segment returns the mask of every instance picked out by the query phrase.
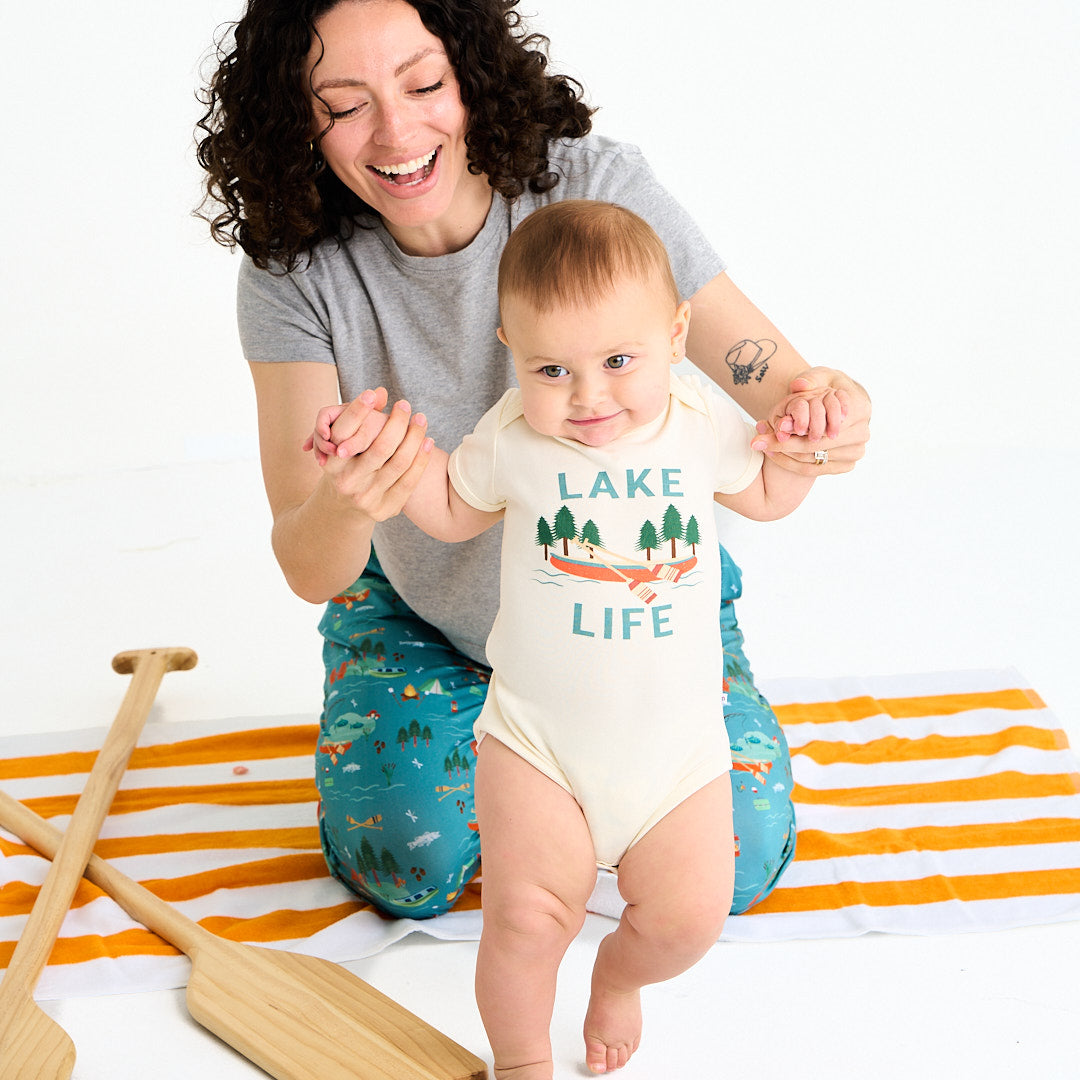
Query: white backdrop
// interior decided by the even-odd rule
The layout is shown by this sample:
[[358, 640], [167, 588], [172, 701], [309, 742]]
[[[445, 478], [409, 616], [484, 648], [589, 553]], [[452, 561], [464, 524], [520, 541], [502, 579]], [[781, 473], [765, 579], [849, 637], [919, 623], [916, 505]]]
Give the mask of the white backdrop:
[[[732, 523], [734, 553], [752, 577], [754, 601], [743, 606], [755, 665], [766, 674], [861, 673], [1016, 664], [1058, 704], [1075, 702], [1067, 656], [1077, 595], [1063, 540], [1075, 475], [1071, 369], [1080, 323], [1078, 285], [1077, 5], [1070, 0], [914, 0], [904, 5], [813, 0], [734, 4], [703, 0], [523, 0], [522, 9], [552, 39], [555, 64], [585, 82], [600, 131], [637, 142], [729, 261], [732, 278], [768, 313], [810, 362], [840, 366], [865, 383], [876, 401], [871, 455], [852, 477], [826, 482], [795, 518], [768, 528]], [[48, 579], [69, 588], [93, 567], [68, 561], [94, 540], [103, 502], [130, 510], [139, 532], [127, 549], [165, 546], [183, 538], [181, 525], [124, 483], [168, 469], [176, 500], [221, 538], [212, 575], [171, 587], [206, 591], [205, 624], [229, 613], [229, 559], [259, 572], [261, 650], [251, 653], [273, 684], [281, 659], [312, 647], [313, 612], [289, 596], [271, 560], [257, 465], [253, 396], [232, 318], [237, 258], [211, 242], [190, 211], [200, 197], [193, 145], [198, 69], [217, 27], [240, 10], [235, 0], [148, 4], [131, 0], [63, 3], [7, 11], [2, 76], [6, 114], [0, 474], [7, 484], [60, 499], [72, 484], [80, 495], [60, 529], [24, 522], [29, 563], [54, 559]], [[20, 636], [34, 635], [37, 578], [9, 562], [3, 577]], [[990, 590], [1007, 614], [1000, 627], [972, 626], [971, 599]], [[236, 489], [209, 502], [200, 467], [231, 467]], [[1031, 586], [1030, 567], [1060, 570], [1050, 591]], [[282, 685], [280, 712], [310, 705]], [[145, 632], [174, 640], [160, 609]]]
[[[876, 404], [871, 454], [852, 476], [823, 481], [793, 517], [765, 526], [729, 519], [726, 533], [749, 586], [739, 611], [757, 676], [862, 675], [1015, 665], [1044, 696], [1080, 747], [1080, 685], [1074, 677], [1080, 578], [1074, 567], [1077, 473], [1073, 371], [1078, 333], [1078, 11], [1076, 0], [777, 0], [736, 4], [702, 0], [522, 0], [552, 38], [555, 62], [586, 83], [601, 132], [638, 142], [729, 261], [732, 275], [811, 361], [844, 367], [868, 386]], [[107, 725], [127, 684], [107, 664], [118, 650], [175, 643], [198, 650], [198, 668], [168, 676], [153, 710], [160, 721], [319, 712], [321, 671], [315, 609], [290, 595], [268, 549], [269, 518], [257, 465], [253, 395], [233, 323], [236, 261], [189, 214], [199, 195], [192, 136], [198, 66], [218, 24], [238, 14], [239, 0], [59, 0], [4, 9], [3, 317], [0, 321], [0, 731], [30, 733]], [[682, 980], [650, 998], [649, 1035], [672, 1075], [715, 1077], [715, 1060], [684, 1027], [693, 1010], [736, 1019], [741, 1038], [725, 1041], [734, 1069], [763, 1077], [909, 1077], [919, 1071], [960, 1077], [1075, 1076], [1080, 923], [997, 935], [860, 939], [718, 949]], [[81, 1079], [252, 1075], [256, 1071], [185, 1021], [179, 992], [47, 1003], [76, 1041]], [[484, 1040], [468, 993], [475, 946], [403, 943], [354, 970], [477, 1050]], [[596, 928], [570, 953], [555, 1021], [559, 1060], [573, 1061]], [[768, 994], [780, 979], [791, 1008], [779, 1043]]]
[[[556, 63], [585, 82], [603, 132], [638, 142], [730, 262], [732, 275], [813, 362], [832, 362], [862, 377], [875, 394], [878, 436], [934, 445], [1071, 446], [1068, 423], [1053, 423], [1047, 403], [1078, 333], [1073, 257], [1078, 248], [1077, 6], [1067, 0], [917, 0], [903, 5], [845, 2], [717, 3], [713, 0], [524, 0], [521, 10], [551, 36]], [[251, 449], [251, 396], [231, 317], [234, 264], [187, 214], [198, 198], [192, 142], [198, 64], [216, 26], [240, 10], [235, 1], [20, 5], [5, 15], [4, 101], [8, 102], [4, 187], [5, 287], [3, 438], [0, 467], [23, 475], [179, 461], [193, 456]]]

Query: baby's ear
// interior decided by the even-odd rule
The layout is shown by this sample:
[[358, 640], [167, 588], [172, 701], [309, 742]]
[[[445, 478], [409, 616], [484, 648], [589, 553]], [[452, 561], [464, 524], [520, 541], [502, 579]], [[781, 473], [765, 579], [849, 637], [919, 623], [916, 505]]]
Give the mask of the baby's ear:
[[671, 340], [674, 358], [672, 363], [680, 361], [685, 353], [685, 346], [689, 328], [691, 311], [689, 301], [683, 300], [677, 308], [671, 331]]
[[496, 330], [497, 336], [500, 341], [504, 346], [509, 347], [509, 344], [503, 329], [500, 325]]

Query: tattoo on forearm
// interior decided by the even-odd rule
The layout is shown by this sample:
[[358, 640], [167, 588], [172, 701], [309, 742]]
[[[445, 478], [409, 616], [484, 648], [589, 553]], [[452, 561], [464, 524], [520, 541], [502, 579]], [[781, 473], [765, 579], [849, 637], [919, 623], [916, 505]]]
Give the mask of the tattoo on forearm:
[[767, 339], [756, 341], [744, 339], [731, 348], [724, 359], [731, 370], [734, 384], [739, 385], [748, 384], [752, 374], [757, 382], [761, 382], [768, 369], [768, 362], [778, 348], [774, 341]]

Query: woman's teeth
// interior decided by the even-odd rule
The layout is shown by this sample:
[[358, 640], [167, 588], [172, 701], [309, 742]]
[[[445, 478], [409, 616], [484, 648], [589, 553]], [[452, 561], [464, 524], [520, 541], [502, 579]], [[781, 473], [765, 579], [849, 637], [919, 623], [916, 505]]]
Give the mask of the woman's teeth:
[[432, 162], [436, 153], [434, 149], [425, 155], [403, 163], [386, 166], [371, 166], [380, 174], [390, 177], [411, 175], [423, 169]]

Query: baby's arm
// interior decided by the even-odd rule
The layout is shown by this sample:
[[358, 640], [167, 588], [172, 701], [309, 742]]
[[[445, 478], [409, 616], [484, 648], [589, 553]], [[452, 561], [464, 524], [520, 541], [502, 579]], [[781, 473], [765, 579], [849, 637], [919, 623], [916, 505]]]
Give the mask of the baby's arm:
[[[815, 477], [798, 474], [776, 463], [772, 453], [766, 453], [760, 473], [748, 487], [735, 494], [715, 493], [715, 501], [744, 516], [756, 520], [775, 520], [789, 514], [798, 507], [812, 487]], [[777, 425], [777, 438], [789, 438], [791, 433], [801, 433], [801, 425], [806, 422], [799, 410], [800, 401], [794, 396], [787, 401], [793, 408], [789, 412], [774, 418]], [[762, 441], [759, 435], [753, 439], [753, 448], [758, 449]], [[781, 436], [781, 430], [789, 433]]]
[[814, 477], [805, 477], [785, 469], [766, 455], [760, 473], [748, 487], [735, 494], [716, 493], [714, 497], [716, 502], [750, 519], [762, 521], [776, 520], [789, 514], [799, 506], [814, 483]]
[[461, 498], [449, 478], [449, 454], [435, 446], [429, 437], [422, 446], [420, 452], [430, 454], [430, 459], [419, 482], [404, 507], [404, 514], [424, 532], [435, 539], [451, 542], [467, 540], [483, 532], [502, 518], [503, 511], [491, 512], [479, 510]]

